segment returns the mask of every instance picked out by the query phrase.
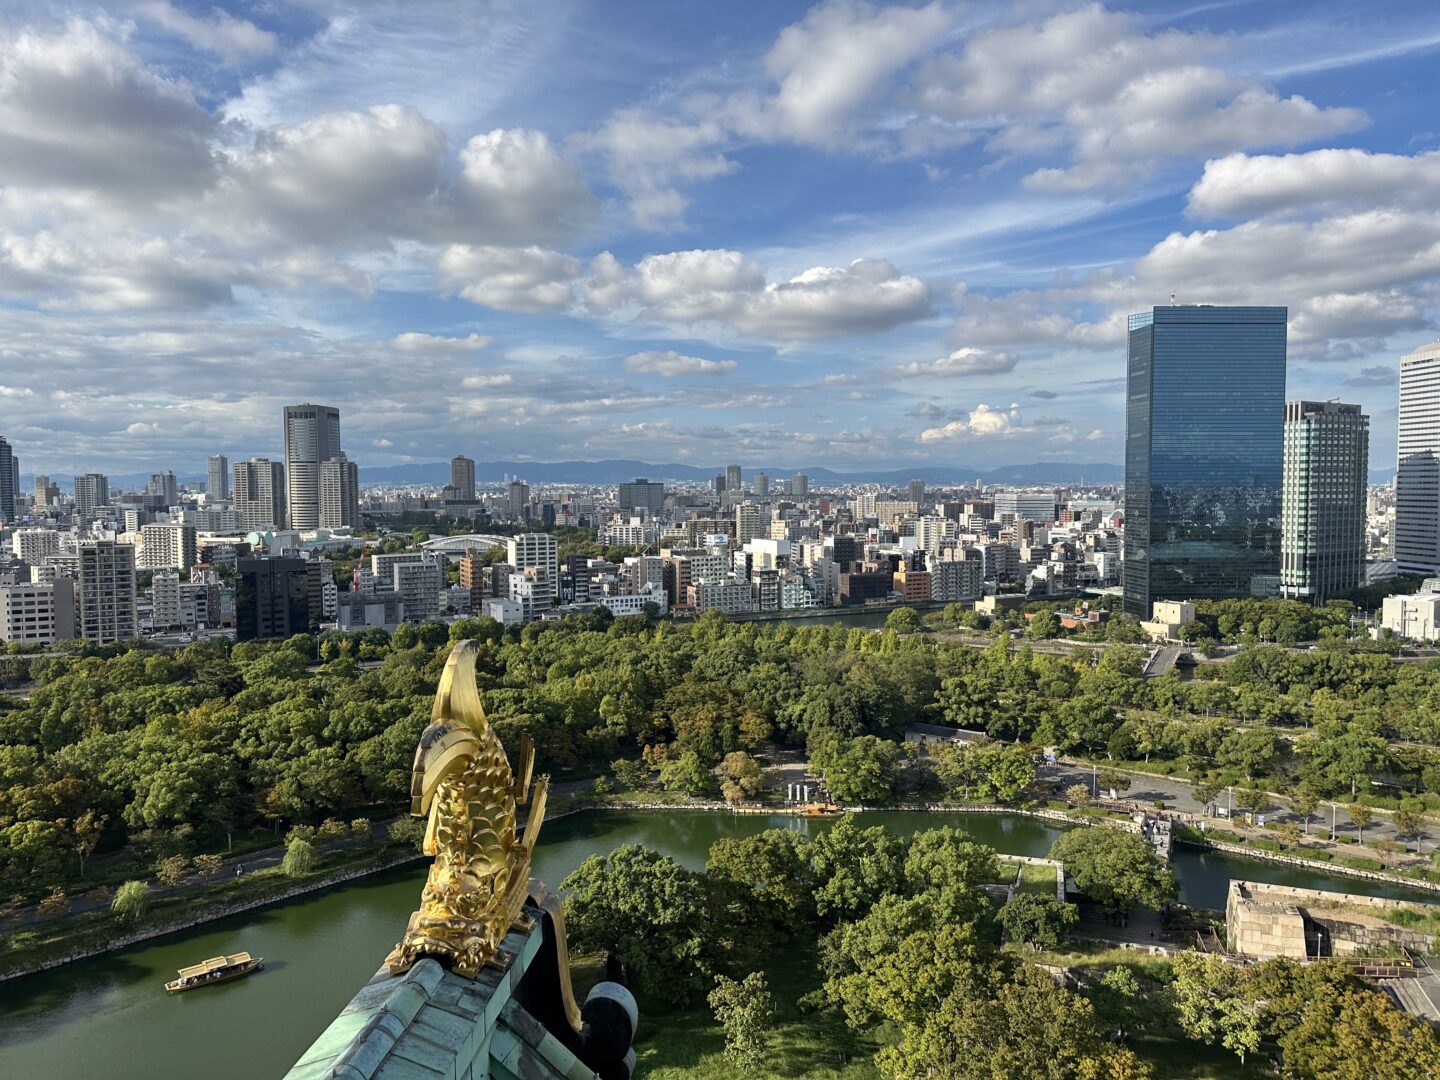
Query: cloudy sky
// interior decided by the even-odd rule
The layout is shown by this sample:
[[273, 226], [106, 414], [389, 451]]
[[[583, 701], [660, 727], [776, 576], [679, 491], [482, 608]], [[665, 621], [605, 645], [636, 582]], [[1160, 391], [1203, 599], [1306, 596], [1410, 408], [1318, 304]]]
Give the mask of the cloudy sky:
[[889, 466], [1122, 460], [1123, 315], [1178, 296], [1182, 302], [1286, 304], [1290, 310], [1289, 395], [1360, 400], [1373, 415], [1373, 465], [1393, 464], [1397, 356], [1435, 337], [1440, 262], [1440, 9], [1430, 0], [1359, 6], [1347, 0], [1149, 0], [1126, 7], [1041, 0], [913, 4], [412, 0], [6, 2], [0, 12], [0, 427], [28, 471], [200, 469], [207, 454], [278, 453], [281, 404], [309, 399], [339, 406], [346, 449], [367, 466], [446, 459], [635, 457], [660, 462]]

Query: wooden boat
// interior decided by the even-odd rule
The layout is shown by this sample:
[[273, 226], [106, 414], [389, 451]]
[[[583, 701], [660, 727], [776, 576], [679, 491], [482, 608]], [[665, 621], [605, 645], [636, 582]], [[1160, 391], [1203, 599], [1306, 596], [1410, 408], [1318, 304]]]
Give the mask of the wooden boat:
[[814, 803], [806, 805], [803, 809], [805, 816], [819, 817], [840, 815], [844, 812], [843, 807], [832, 803]]
[[252, 957], [248, 952], [240, 952], [232, 955], [215, 957], [196, 965], [179, 969], [177, 978], [166, 983], [166, 991], [173, 993], [180, 992], [242, 978], [263, 968], [264, 959]]

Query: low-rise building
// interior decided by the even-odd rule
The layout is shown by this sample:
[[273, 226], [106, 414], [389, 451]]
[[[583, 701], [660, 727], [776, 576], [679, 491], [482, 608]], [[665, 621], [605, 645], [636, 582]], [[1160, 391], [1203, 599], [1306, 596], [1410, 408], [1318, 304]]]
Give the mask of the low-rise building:
[[76, 638], [76, 621], [74, 581], [62, 577], [48, 583], [23, 583], [0, 586], [0, 641], [39, 645]]
[[1423, 592], [1409, 595], [1394, 595], [1383, 598], [1380, 625], [1397, 636], [1415, 640], [1432, 641], [1440, 640], [1440, 592]]

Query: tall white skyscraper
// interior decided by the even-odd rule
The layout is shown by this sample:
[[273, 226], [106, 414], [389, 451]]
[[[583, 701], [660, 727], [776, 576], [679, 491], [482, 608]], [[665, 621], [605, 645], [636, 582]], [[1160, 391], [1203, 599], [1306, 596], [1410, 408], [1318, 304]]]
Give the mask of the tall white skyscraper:
[[358, 476], [358, 465], [341, 453], [322, 463], [320, 469], [320, 504], [319, 527], [328, 529], [355, 528], [359, 527]]
[[1440, 341], [1419, 347], [1400, 360], [1394, 555], [1399, 571], [1434, 575], [1440, 568]]
[[255, 458], [245, 462], [236, 462], [233, 468], [234, 485], [233, 498], [234, 508], [244, 529], [253, 530], [286, 526], [285, 471], [283, 463], [263, 458]]
[[283, 408], [286, 482], [286, 501], [290, 527], [299, 530], [313, 530], [320, 525], [320, 466], [326, 461], [339, 456], [341, 452], [339, 410], [333, 407], [306, 403]]
[[229, 465], [227, 457], [223, 455], [211, 455], [208, 460], [207, 493], [211, 502], [228, 500], [230, 496], [229, 471]]

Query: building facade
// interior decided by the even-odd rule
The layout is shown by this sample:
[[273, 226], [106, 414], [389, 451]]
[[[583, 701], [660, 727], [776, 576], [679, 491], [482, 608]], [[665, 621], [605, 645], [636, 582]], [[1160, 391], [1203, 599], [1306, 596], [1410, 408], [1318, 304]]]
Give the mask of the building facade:
[[74, 582], [71, 578], [60, 577], [53, 581], [44, 583], [33, 582], [0, 587], [0, 641], [44, 645], [76, 637], [76, 620]]
[[242, 527], [247, 530], [259, 530], [269, 528], [285, 528], [287, 521], [285, 495], [285, 469], [283, 463], [263, 458], [253, 458], [248, 461], [235, 463], [233, 470], [233, 503]]
[[339, 410], [333, 407], [306, 403], [283, 408], [283, 420], [285, 455], [285, 493], [289, 527], [298, 530], [313, 530], [320, 526], [321, 464], [341, 454]]
[[1358, 405], [1330, 402], [1292, 401], [1285, 405], [1281, 550], [1281, 592], [1284, 597], [1322, 603], [1333, 594], [1357, 587], [1363, 580], [1366, 545], [1366, 503], [1369, 453], [1368, 420]]
[[1271, 594], [1279, 588], [1282, 455], [1286, 352], [1286, 308], [1277, 307], [1170, 306], [1131, 316], [1128, 325], [1124, 602], [1125, 611], [1145, 619], [1154, 600], [1235, 598]]
[[623, 516], [642, 513], [652, 516], [661, 512], [664, 506], [665, 492], [663, 483], [651, 481], [641, 476], [630, 483], [623, 483], [618, 486], [619, 513]]
[[308, 632], [310, 626], [307, 569], [305, 559], [289, 557], [238, 558], [236, 566], [236, 641], [278, 639]]
[[174, 569], [187, 572], [197, 561], [196, 529], [192, 525], [157, 523], [141, 526], [140, 535], [139, 569]]
[[230, 475], [228, 458], [224, 455], [213, 455], [208, 458], [207, 489], [207, 495], [211, 501], [227, 501], [230, 496]]
[[455, 492], [455, 497], [460, 501], [466, 503], [474, 503], [476, 496], [475, 473], [475, 461], [461, 454], [453, 457], [450, 464], [451, 472], [450, 486]]
[[341, 453], [320, 464], [320, 504], [318, 526], [325, 529], [358, 529], [360, 525], [358, 471], [358, 465]]
[[1400, 359], [1400, 370], [1395, 499], [1394, 556], [1399, 572], [1430, 574], [1440, 572], [1440, 342], [1419, 347]]
[[93, 519], [98, 509], [109, 504], [108, 478], [102, 473], [77, 474], [74, 478], [74, 495], [75, 509], [77, 516], [83, 519]]
[[18, 465], [10, 443], [4, 438], [0, 436], [0, 520], [8, 524], [15, 521], [17, 508], [16, 504], [19, 493], [19, 480]]
[[105, 540], [83, 542], [78, 550], [77, 627], [79, 636], [92, 643], [105, 644], [131, 640], [138, 635], [136, 604], [136, 551], [134, 545]]

